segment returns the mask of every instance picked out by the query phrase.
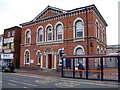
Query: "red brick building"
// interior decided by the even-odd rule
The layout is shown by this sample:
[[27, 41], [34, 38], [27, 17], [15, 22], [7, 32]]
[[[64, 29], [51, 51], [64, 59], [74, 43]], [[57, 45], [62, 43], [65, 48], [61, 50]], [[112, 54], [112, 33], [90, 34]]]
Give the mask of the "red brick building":
[[19, 68], [20, 64], [20, 50], [21, 36], [21, 27], [15, 26], [14, 27], [8, 28], [4, 30], [3, 39], [3, 52], [1, 56], [2, 60], [9, 62], [11, 62], [12, 60], [13, 64], [14, 62], [15, 68]]
[[[86, 7], [77, 8], [72, 10], [64, 10], [54, 7], [48, 6], [38, 15], [32, 20], [28, 22], [21, 24], [22, 28], [21, 43], [21, 52], [20, 63], [21, 67], [37, 67], [39, 64], [41, 68], [52, 69], [56, 69], [61, 63], [60, 52], [61, 48], [64, 48], [64, 53], [67, 54], [75, 54], [79, 55], [84, 54], [102, 54], [106, 53], [106, 30], [107, 24], [106, 22], [94, 4]], [[75, 61], [75, 65], [77, 65], [79, 61], [85, 66], [85, 60], [83, 59], [79, 59]], [[95, 61], [93, 61], [93, 64], [95, 64]]]

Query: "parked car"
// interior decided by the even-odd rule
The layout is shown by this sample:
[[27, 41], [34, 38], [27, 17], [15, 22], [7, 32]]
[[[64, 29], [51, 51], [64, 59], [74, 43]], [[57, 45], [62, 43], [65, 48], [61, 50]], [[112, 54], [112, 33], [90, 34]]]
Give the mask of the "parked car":
[[9, 71], [14, 72], [15, 68], [14, 69], [14, 64], [11, 62], [2, 62], [2, 72]]

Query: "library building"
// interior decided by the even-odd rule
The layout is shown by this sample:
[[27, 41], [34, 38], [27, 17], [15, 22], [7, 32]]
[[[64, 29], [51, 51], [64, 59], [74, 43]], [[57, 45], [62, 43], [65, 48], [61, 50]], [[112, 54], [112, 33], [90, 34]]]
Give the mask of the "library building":
[[[105, 54], [107, 45], [106, 38], [106, 30], [107, 24], [106, 22], [98, 10], [95, 5], [88, 5], [90, 6], [80, 7], [70, 10], [65, 10], [50, 6], [48, 6], [39, 14], [32, 20], [31, 21], [20, 24], [22, 26], [21, 37], [21, 43], [20, 48], [21, 46], [20, 59], [20, 67], [34, 68], [47, 69], [56, 69], [62, 65], [61, 60], [61, 50], [65, 51], [64, 52], [64, 55], [75, 55], [94, 54]], [[76, 67], [80, 61], [84, 67], [86, 65], [85, 60], [84, 58], [80, 58], [76, 60], [75, 61], [75, 65]], [[100, 62], [97, 60], [91, 60], [91, 63], [90, 61], [92, 67], [97, 65]], [[64, 66], [70, 66], [70, 64], [71, 60], [67, 59], [64, 59]], [[104, 66], [106, 63], [104, 60], [103, 62]]]

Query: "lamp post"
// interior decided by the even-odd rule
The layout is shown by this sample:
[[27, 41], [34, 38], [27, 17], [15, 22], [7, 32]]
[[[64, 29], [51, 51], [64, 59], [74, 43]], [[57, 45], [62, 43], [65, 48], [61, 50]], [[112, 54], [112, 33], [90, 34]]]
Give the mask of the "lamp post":
[[[64, 48], [61, 48], [60, 53], [60, 57], [62, 57], [64, 53]], [[61, 69], [62, 73], [61, 71], [62, 75], [61, 73], [62, 77], [64, 77], [63, 65], [63, 58], [61, 58], [62, 60], [62, 71]]]

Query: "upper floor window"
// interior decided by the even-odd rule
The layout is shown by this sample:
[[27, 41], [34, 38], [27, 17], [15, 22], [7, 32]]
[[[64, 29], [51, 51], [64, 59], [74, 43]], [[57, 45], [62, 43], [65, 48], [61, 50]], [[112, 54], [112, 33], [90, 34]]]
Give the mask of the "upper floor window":
[[60, 24], [58, 24], [56, 29], [57, 31], [57, 40], [59, 40], [63, 39], [63, 26]]
[[12, 36], [15, 36], [15, 31], [12, 31]]
[[78, 20], [75, 25], [75, 33], [76, 31], [75, 36], [76, 38], [83, 37], [83, 22], [80, 20]]
[[11, 32], [9, 31], [7, 35], [7, 37], [10, 37]]
[[47, 28], [47, 40], [49, 41], [53, 39], [53, 34], [52, 36], [53, 33], [52, 28], [53, 27], [49, 26]]
[[37, 32], [38, 36], [37, 38], [38, 42], [42, 42], [44, 39], [43, 37], [44, 35], [43, 31], [44, 33], [43, 28], [39, 28], [38, 30], [38, 34]]
[[25, 38], [25, 42], [26, 44], [30, 44], [31, 42], [31, 31], [29, 29], [26, 33]]
[[99, 38], [99, 25], [97, 21], [96, 24], [96, 37]]

